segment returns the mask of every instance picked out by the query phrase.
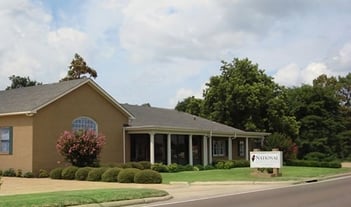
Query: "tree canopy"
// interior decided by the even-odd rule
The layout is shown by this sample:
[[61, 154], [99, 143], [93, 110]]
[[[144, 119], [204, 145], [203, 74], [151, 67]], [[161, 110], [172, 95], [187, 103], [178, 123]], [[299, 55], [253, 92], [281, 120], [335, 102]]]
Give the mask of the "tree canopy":
[[[221, 71], [220, 75], [210, 77], [203, 94], [203, 99], [197, 99], [193, 97], [189, 97], [178, 103], [175, 109], [197, 115], [241, 129], [253, 131], [264, 131], [279, 134], [279, 136], [273, 136], [275, 141], [284, 136], [284, 140], [291, 140], [291, 144], [298, 153], [298, 157], [308, 159], [318, 153], [327, 159], [338, 158], [344, 159], [351, 158], [351, 73], [343, 77], [329, 77], [323, 74], [315, 79], [312, 85], [303, 85], [299, 87], [287, 88], [279, 85], [259, 67], [246, 58], [241, 60], [236, 58], [231, 62], [222, 61]], [[291, 149], [287, 145], [285, 149]]]
[[97, 72], [93, 68], [89, 67], [85, 61], [80, 55], [76, 53], [73, 60], [72, 60], [67, 73], [66, 77], [65, 77], [59, 81], [65, 81], [69, 80], [80, 79], [87, 76], [84, 75], [89, 75], [89, 77], [97, 78]]
[[9, 80], [12, 82], [11, 85], [6, 88], [6, 90], [14, 89], [24, 87], [39, 85], [43, 85], [41, 84], [43, 83], [32, 80], [28, 77], [24, 77], [12, 75], [12, 76], [9, 77]]

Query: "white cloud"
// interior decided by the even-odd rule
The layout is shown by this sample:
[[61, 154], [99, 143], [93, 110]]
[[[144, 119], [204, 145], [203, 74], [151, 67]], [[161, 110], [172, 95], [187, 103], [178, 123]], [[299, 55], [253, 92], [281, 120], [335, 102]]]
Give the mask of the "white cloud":
[[31, 79], [43, 82], [51, 82], [58, 81], [67, 70], [67, 68], [75, 52], [80, 52], [85, 53], [88, 49], [90, 45], [87, 37], [84, 33], [72, 28], [56, 28], [52, 27], [52, 18], [51, 14], [42, 8], [40, 4], [36, 4], [31, 1], [25, 0], [10, 0], [8, 1], [1, 1], [0, 6], [0, 24], [1, 28], [5, 28], [0, 34], [0, 38], [2, 41], [0, 48], [0, 75], [1, 77], [0, 88], [5, 88], [8, 84], [5, 80], [9, 82], [7, 78], [12, 75], [30, 76]]
[[178, 89], [175, 96], [169, 99], [169, 108], [174, 108], [177, 104], [180, 101], [184, 100], [186, 98], [193, 96], [196, 98], [202, 98], [202, 93], [205, 86], [204, 86], [200, 88], [201, 89], [196, 91], [188, 88], [182, 88]]

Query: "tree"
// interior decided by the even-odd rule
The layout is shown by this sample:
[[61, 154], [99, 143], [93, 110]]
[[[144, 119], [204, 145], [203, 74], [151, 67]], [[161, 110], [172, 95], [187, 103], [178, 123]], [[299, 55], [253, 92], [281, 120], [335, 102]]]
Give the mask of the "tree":
[[73, 60], [72, 60], [66, 77], [60, 80], [60, 81], [64, 81], [78, 79], [85, 77], [84, 75], [89, 74], [89, 77], [97, 78], [97, 72], [93, 68], [89, 67], [85, 61], [80, 55], [76, 53]]
[[340, 141], [337, 134], [344, 130], [340, 109], [339, 101], [335, 92], [335, 84], [326, 84], [319, 81], [323, 79], [316, 79], [313, 86], [305, 85], [298, 88], [289, 89], [288, 97], [289, 108], [301, 125], [298, 139], [296, 141], [299, 147], [299, 158], [302, 158], [306, 155], [312, 152], [319, 152], [329, 156], [340, 155], [338, 151], [340, 147]]
[[29, 79], [31, 78], [27, 77], [24, 77], [12, 75], [12, 76], [9, 77], [9, 80], [12, 81], [11, 85], [6, 88], [6, 90], [14, 89], [24, 87], [34, 86], [38, 85], [42, 85], [42, 83], [40, 82], [34, 81]]
[[295, 137], [298, 133], [298, 124], [293, 116], [287, 113], [289, 111], [285, 101], [285, 89], [274, 82], [272, 77], [267, 76], [263, 70], [259, 69], [257, 64], [253, 64], [250, 60], [246, 59], [235, 59], [229, 63], [222, 61], [221, 74], [216, 76], [211, 77], [203, 94], [204, 98], [203, 109], [205, 117], [215, 121], [246, 130], [276, 132], [287, 133], [289, 137]]
[[283, 134], [279, 133], [274, 133], [264, 139], [264, 150], [270, 151], [275, 148], [277, 148], [282, 151], [283, 151], [284, 160], [295, 159], [296, 159], [297, 153], [297, 147], [295, 143], [293, 143], [292, 139]]
[[203, 100], [198, 98], [196, 98], [193, 96], [183, 99], [183, 101], [177, 103], [176, 107], [175, 108], [176, 110], [181, 111], [192, 114], [197, 116], [201, 116], [202, 112], [202, 108]]
[[76, 132], [64, 131], [62, 135], [58, 138], [56, 146], [57, 151], [68, 161], [73, 165], [78, 167], [93, 166], [98, 163], [98, 156], [100, 153], [105, 142], [105, 137], [102, 135], [96, 135], [94, 131], [90, 130], [85, 131], [78, 131]]

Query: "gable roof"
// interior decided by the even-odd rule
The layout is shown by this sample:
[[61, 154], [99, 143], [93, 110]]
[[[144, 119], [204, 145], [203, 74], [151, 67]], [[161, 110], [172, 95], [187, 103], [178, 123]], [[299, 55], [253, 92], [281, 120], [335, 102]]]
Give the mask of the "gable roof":
[[255, 137], [262, 137], [268, 135], [268, 133], [248, 132], [238, 129], [216, 122], [197, 116], [191, 115], [191, 114], [170, 109], [159, 108], [147, 106], [142, 106], [126, 104], [122, 104], [124, 108], [131, 112], [135, 117], [135, 119], [131, 120], [129, 127], [126, 127], [127, 131], [148, 130], [160, 130], [177, 131], [202, 133], [207, 134], [231, 136], [236, 137], [236, 136]]
[[79, 79], [50, 84], [46, 84], [37, 86], [26, 87], [15, 89], [0, 91], [0, 116], [16, 115], [25, 114], [35, 114], [39, 110], [78, 88], [86, 84], [88, 84], [99, 93], [105, 97], [109, 102], [113, 104], [126, 115], [131, 118], [133, 118], [132, 114], [131, 114], [125, 109], [114, 99], [92, 80], [87, 78]]

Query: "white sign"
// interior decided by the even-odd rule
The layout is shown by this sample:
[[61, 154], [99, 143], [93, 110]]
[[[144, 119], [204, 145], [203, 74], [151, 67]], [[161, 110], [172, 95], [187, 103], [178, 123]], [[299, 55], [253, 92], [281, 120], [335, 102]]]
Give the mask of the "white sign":
[[250, 152], [250, 168], [281, 168], [283, 164], [283, 156], [282, 151], [253, 151], [255, 152]]

